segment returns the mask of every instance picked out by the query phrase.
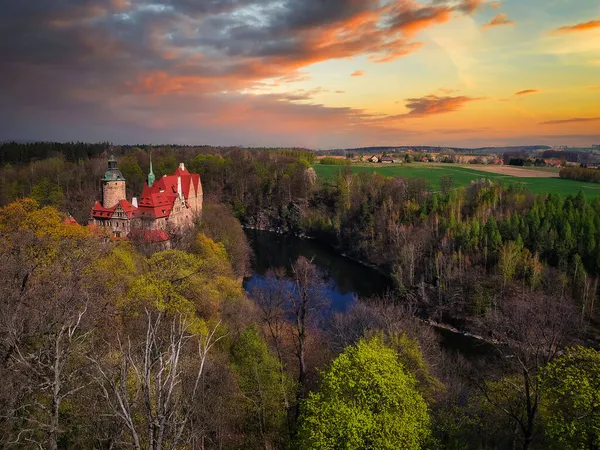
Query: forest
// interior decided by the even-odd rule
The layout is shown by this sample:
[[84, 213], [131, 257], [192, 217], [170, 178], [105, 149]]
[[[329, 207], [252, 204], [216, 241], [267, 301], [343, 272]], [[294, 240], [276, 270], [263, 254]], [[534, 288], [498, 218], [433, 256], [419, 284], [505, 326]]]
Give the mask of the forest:
[[584, 167], [566, 167], [561, 169], [560, 173], [560, 177], [563, 178], [589, 182], [600, 183], [600, 170]]
[[[0, 296], [0, 446], [8, 448], [187, 449], [600, 449], [600, 336], [597, 299], [600, 270], [600, 200], [588, 201], [585, 196], [535, 195], [520, 187], [481, 180], [456, 188], [451, 177], [443, 177], [437, 193], [424, 181], [353, 172], [341, 165], [334, 180], [320, 180], [312, 168], [314, 154], [310, 151], [168, 146], [151, 148], [156, 177], [174, 171], [180, 161], [201, 176], [206, 203], [197, 224], [168, 251], [152, 252], [128, 242], [110, 242], [100, 231], [62, 222], [67, 213], [85, 225], [92, 202], [98, 198], [108, 155], [113, 150], [127, 182], [128, 197], [141, 192], [148, 167], [150, 147], [97, 145], [102, 149], [73, 157], [72, 144], [11, 144], [12, 157], [0, 167]], [[393, 280], [394, 290], [375, 298], [360, 298], [348, 311], [324, 317], [323, 276], [309, 258], [299, 258], [287, 267], [271, 270], [264, 286], [245, 292], [241, 282], [251, 269], [252, 254], [242, 227], [289, 233], [312, 239], [376, 268]], [[439, 328], [450, 328], [477, 338], [479, 352], [467, 355], [442, 345]]]

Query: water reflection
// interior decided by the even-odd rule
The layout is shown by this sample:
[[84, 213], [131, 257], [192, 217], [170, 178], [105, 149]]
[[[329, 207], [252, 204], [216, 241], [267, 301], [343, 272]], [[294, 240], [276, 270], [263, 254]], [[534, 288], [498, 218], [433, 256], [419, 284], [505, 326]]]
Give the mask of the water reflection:
[[265, 283], [265, 273], [272, 268], [283, 267], [289, 271], [291, 265], [300, 255], [312, 260], [323, 274], [325, 285], [325, 295], [331, 303], [331, 310], [337, 312], [345, 312], [358, 296], [363, 298], [384, 293], [392, 287], [391, 281], [376, 270], [370, 268], [343, 257], [331, 249], [313, 240], [300, 239], [296, 237], [261, 231], [247, 230], [247, 236], [255, 254], [253, 262], [253, 275], [245, 280], [244, 285], [245, 289], [250, 291], [255, 287], [262, 287]]

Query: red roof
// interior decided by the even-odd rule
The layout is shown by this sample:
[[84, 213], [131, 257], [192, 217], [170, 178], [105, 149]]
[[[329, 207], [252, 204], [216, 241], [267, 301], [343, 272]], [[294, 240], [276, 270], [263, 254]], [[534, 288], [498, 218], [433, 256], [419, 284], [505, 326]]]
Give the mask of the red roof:
[[190, 174], [188, 170], [179, 166], [173, 175], [160, 177], [150, 188], [146, 183], [138, 204], [138, 217], [148, 217], [157, 218], [169, 216], [178, 194], [178, 178], [181, 177], [181, 188], [183, 197], [187, 199], [189, 196], [192, 184], [195, 193], [199, 190], [200, 178], [199, 174]]
[[[200, 188], [200, 176], [197, 174], [192, 174], [184, 167], [179, 166], [172, 176], [164, 176], [155, 181], [150, 188], [146, 183], [141, 196], [139, 199], [137, 208], [125, 200], [121, 200], [118, 204], [110, 208], [105, 208], [97, 201], [92, 210], [92, 217], [99, 219], [111, 219], [116, 209], [119, 204], [125, 212], [128, 218], [136, 217], [156, 219], [155, 218], [169, 217], [178, 195], [178, 178], [181, 177], [181, 188], [183, 197], [187, 200], [193, 185], [193, 191], [198, 192]], [[186, 201], [187, 208], [189, 206]]]
[[92, 217], [96, 218], [105, 219], [111, 218], [114, 211], [114, 207], [112, 208], [104, 208], [101, 204], [100, 202], [96, 201], [93, 208], [92, 209]]
[[150, 230], [140, 229], [135, 229], [130, 232], [130, 237], [140, 239], [140, 238], [148, 242], [161, 242], [168, 241], [170, 238], [167, 232], [161, 229]]
[[130, 203], [126, 200], [122, 198], [117, 204], [110, 208], [104, 208], [97, 200], [92, 210], [92, 217], [100, 219], [110, 219], [119, 205], [122, 208], [128, 218], [133, 218], [136, 214], [136, 208]]
[[126, 214], [128, 218], [131, 218], [135, 216], [137, 208], [131, 204], [131, 203], [124, 199], [123, 199], [119, 201], [118, 206], [119, 204]]
[[69, 215], [64, 219], [63, 223], [66, 225], [79, 225], [77, 221], [70, 215]]

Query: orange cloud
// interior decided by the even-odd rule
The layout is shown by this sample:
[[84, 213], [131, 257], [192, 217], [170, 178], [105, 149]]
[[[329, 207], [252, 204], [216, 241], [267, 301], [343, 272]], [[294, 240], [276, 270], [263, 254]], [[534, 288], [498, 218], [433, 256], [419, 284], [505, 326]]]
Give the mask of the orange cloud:
[[416, 15], [405, 22], [401, 23], [397, 28], [401, 30], [407, 37], [412, 37], [422, 30], [431, 27], [436, 24], [442, 24], [448, 22], [452, 16], [450, 10], [442, 8], [432, 10], [421, 16]]
[[505, 14], [498, 14], [498, 15], [491, 19], [490, 22], [484, 25], [483, 26], [484, 29], [499, 26], [507, 25], [511, 25], [515, 24], [515, 22], [507, 19], [507, 15]]
[[595, 117], [597, 118], [575, 118], [556, 120], [547, 121], [540, 123], [543, 125], [555, 125], [562, 124], [581, 123], [585, 123], [589, 122], [600, 121], [600, 117]]
[[410, 118], [419, 118], [439, 114], [447, 113], [459, 110], [468, 103], [475, 101], [482, 100], [482, 98], [477, 98], [465, 96], [458, 96], [454, 97], [446, 96], [428, 95], [428, 96], [417, 98], [410, 98], [406, 99], [405, 107], [409, 109], [409, 113], [382, 117], [373, 120], [373, 122], [378, 122], [385, 123]]
[[517, 92], [515, 95], [519, 96], [532, 94], [540, 92], [538, 89], [527, 89], [529, 90], [525, 90]]
[[590, 90], [600, 90], [600, 85], [596, 86], [593, 86], [588, 89]]
[[481, 100], [480, 98], [475, 98], [466, 96], [448, 97], [442, 97], [434, 95], [430, 95], [422, 98], [413, 98], [407, 99], [408, 104], [404, 105], [410, 110], [409, 115], [414, 116], [423, 116], [450, 112], [458, 110], [467, 103], [474, 101]]
[[585, 31], [597, 28], [600, 28], [600, 20], [594, 20], [569, 26], [564, 26], [552, 31], [554, 33], [565, 33], [574, 32]]
[[465, 14], [470, 14], [476, 10], [483, 4], [483, 0], [463, 0], [461, 4], [455, 7], [455, 9]]
[[158, 71], [139, 76], [135, 81], [129, 81], [124, 84], [133, 94], [142, 94], [154, 96], [163, 96], [173, 94], [177, 94], [195, 92], [206, 92], [214, 90], [217, 83], [222, 82], [216, 78], [196, 76], [190, 76], [172, 75], [164, 71]]
[[366, 75], [364, 74], [366, 73], [362, 70], [355, 70], [351, 75], [351, 77], [358, 77]]
[[415, 2], [398, 2], [386, 9], [386, 15], [390, 17], [389, 24], [392, 31], [400, 31], [407, 37], [412, 37], [422, 30], [438, 24], [447, 23], [455, 12], [466, 14], [470, 14], [480, 7], [484, 0], [463, 0], [457, 5], [453, 5], [439, 1], [431, 5], [425, 6], [420, 6]]
[[501, 5], [500, 4], [499, 2], [494, 2], [490, 4], [491, 7], [495, 9], [499, 9]]
[[117, 10], [123, 10], [131, 6], [129, 0], [111, 0], [110, 4], [111, 3]]
[[418, 8], [412, 6], [408, 6], [404, 2], [391, 7], [387, 15], [391, 17], [390, 24], [390, 28], [395, 31], [399, 31], [408, 37], [412, 37], [422, 30], [437, 24], [441, 24], [449, 21], [453, 10], [447, 6], [433, 6]]

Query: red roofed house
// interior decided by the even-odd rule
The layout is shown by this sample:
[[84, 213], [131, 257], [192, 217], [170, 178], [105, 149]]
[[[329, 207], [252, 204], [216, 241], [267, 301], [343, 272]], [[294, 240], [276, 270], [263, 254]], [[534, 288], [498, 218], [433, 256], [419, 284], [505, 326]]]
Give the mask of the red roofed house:
[[152, 168], [152, 164], [150, 160], [150, 171], [139, 201], [134, 197], [131, 202], [126, 200], [126, 181], [117, 167], [117, 160], [112, 155], [108, 162], [108, 168], [103, 179], [103, 203], [97, 201], [92, 209], [89, 224], [111, 229], [112, 237], [118, 239], [139, 238], [152, 242], [169, 242], [170, 233], [175, 233], [180, 229], [193, 226], [194, 219], [202, 210], [203, 193], [199, 174], [190, 174], [182, 162], [173, 175], [165, 176], [156, 181]]
[[68, 214], [63, 221], [63, 224], [68, 225], [79, 225], [77, 221], [69, 214]]

